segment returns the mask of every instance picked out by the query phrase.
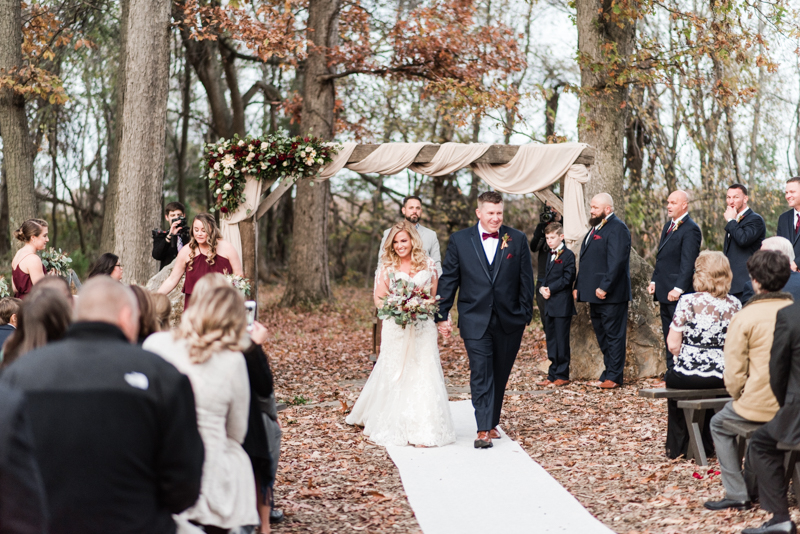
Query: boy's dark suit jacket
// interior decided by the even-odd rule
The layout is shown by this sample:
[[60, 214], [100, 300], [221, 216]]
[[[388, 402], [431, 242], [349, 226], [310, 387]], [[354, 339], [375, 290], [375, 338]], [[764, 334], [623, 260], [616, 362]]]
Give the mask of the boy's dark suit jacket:
[[792, 209], [780, 215], [777, 226], [777, 234], [778, 236], [787, 238], [792, 244], [795, 252], [795, 262], [800, 261], [800, 233], [795, 233], [795, 226], [796, 222], [795, 211], [796, 210]]
[[[580, 269], [577, 276], [575, 286], [578, 292], [577, 301], [598, 304], [607, 304], [629, 302], [632, 297], [629, 265], [630, 261], [631, 238], [628, 227], [613, 213], [608, 217], [605, 225], [593, 235], [591, 230], [583, 240], [580, 255]], [[607, 293], [606, 299], [599, 299], [595, 292], [598, 287]]]
[[545, 275], [541, 286], [550, 288], [550, 298], [546, 300], [545, 315], [552, 317], [568, 317], [576, 314], [572, 293], [576, 272], [575, 254], [564, 245], [563, 252], [552, 262], [549, 252], [546, 257]]
[[680, 225], [667, 236], [667, 231], [672, 224], [671, 219], [663, 228], [659, 244], [654, 272], [651, 281], [655, 283], [656, 292], [653, 299], [661, 303], [671, 304], [668, 298], [668, 293], [676, 287], [682, 289], [684, 294], [693, 292], [693, 282], [694, 264], [699, 254], [702, 238], [702, 233], [699, 227], [687, 214]]
[[[458, 288], [458, 325], [462, 339], [479, 339], [483, 337], [491, 319], [492, 309], [496, 312], [503, 330], [507, 334], [523, 329], [531, 320], [533, 311], [533, 273], [527, 238], [524, 233], [503, 224], [499, 230], [500, 238], [491, 270], [488, 263], [477, 225], [455, 233], [450, 238], [442, 267], [443, 272], [438, 285], [438, 292], [441, 298], [438, 322], [446, 318], [454, 302], [456, 292]], [[506, 248], [502, 249], [502, 237], [507, 234], [509, 238]]]
[[760, 249], [761, 244], [765, 237], [766, 227], [763, 218], [752, 210], [748, 209], [738, 224], [735, 219], [728, 222], [725, 227], [726, 232], [723, 252], [729, 260], [733, 276], [730, 294], [740, 294], [744, 291], [745, 283], [750, 279], [746, 266], [747, 261], [753, 253]]

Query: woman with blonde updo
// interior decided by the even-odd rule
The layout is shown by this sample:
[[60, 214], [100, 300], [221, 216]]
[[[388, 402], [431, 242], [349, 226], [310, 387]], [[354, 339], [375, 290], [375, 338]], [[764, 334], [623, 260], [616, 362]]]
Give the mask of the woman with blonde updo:
[[[455, 433], [439, 356], [437, 331], [432, 316], [403, 326], [390, 319], [383, 320], [380, 356], [351, 413], [346, 420], [347, 424], [364, 426], [364, 434], [377, 444], [390, 445], [443, 446], [455, 441]], [[405, 220], [394, 225], [388, 234], [382, 256], [382, 264], [375, 281], [374, 301], [377, 308], [384, 307], [384, 298], [398, 296], [400, 287], [407, 285], [425, 289], [434, 298], [437, 292], [438, 277], [435, 262], [424, 253], [420, 237], [413, 224]]]
[[185, 297], [184, 308], [188, 308], [195, 283], [207, 273], [235, 274], [243, 277], [241, 260], [233, 245], [220, 237], [220, 231], [212, 215], [205, 213], [200, 213], [194, 217], [192, 225], [192, 237], [189, 244], [180, 249], [171, 273], [158, 290], [158, 293], [168, 294], [176, 287], [184, 273], [186, 274], [183, 290]]
[[143, 348], [160, 355], [189, 377], [195, 397], [198, 427], [205, 447], [205, 455], [200, 496], [194, 505], [182, 514], [185, 519], [204, 526], [207, 533], [224, 533], [231, 529], [259, 524], [256, 502], [256, 486], [250, 461], [242, 446], [247, 431], [250, 402], [247, 367], [241, 351], [251, 345], [246, 333], [246, 315], [243, 298], [234, 287], [216, 287], [198, 294], [193, 306], [184, 311], [179, 328], [174, 333], [164, 332], [153, 334], [144, 341]]
[[30, 292], [34, 284], [40, 280], [46, 275], [46, 271], [37, 253], [45, 248], [49, 241], [48, 232], [48, 223], [41, 219], [28, 219], [14, 233], [15, 238], [24, 243], [12, 260], [12, 287], [15, 297], [22, 299]]

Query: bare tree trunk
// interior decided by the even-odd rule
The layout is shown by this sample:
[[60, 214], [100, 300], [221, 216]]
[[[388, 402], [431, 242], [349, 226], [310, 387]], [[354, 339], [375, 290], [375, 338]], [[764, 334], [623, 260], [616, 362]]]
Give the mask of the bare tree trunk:
[[[12, 229], [18, 228], [26, 219], [35, 217], [37, 212], [33, 164], [35, 150], [30, 138], [24, 98], [9, 87], [0, 87], [0, 135], [3, 141], [3, 160], [6, 178], [9, 212], [9, 222]], [[22, 66], [22, 32], [21, 3], [17, 0], [0, 0], [0, 76]], [[15, 240], [15, 244], [22, 244]]]
[[188, 141], [189, 119], [191, 108], [191, 83], [192, 79], [189, 61], [187, 56], [184, 63], [184, 73], [182, 89], [182, 101], [181, 134], [177, 166], [177, 189], [179, 202], [185, 205], [186, 201], [186, 165]]
[[9, 215], [7, 191], [7, 183], [4, 163], [0, 167], [0, 178], [2, 182], [0, 185], [0, 255], [5, 255], [11, 250], [9, 220]]
[[49, 234], [51, 246], [57, 248], [58, 231], [57, 210], [58, 203], [54, 200], [57, 198], [57, 137], [58, 114], [57, 111], [55, 114], [53, 127], [50, 133], [50, 138], [51, 174], [51, 186], [54, 199], [52, 203], [51, 216], [51, 222]]
[[115, 221], [118, 202], [118, 183], [120, 156], [123, 132], [123, 114], [125, 101], [126, 83], [126, 54], [130, 0], [120, 0], [120, 21], [119, 25], [120, 43], [120, 50], [116, 75], [113, 123], [113, 132], [109, 146], [109, 174], [104, 196], [104, 208], [101, 238], [101, 250], [106, 251], [115, 250]]
[[[300, 180], [297, 185], [297, 196], [295, 204], [295, 220], [287, 290], [283, 297], [283, 305], [318, 302], [332, 298], [329, 277], [327, 243], [327, 223], [330, 193], [330, 185], [328, 181], [315, 185], [307, 180]], [[335, 85], [333, 81], [319, 78], [332, 71], [328, 66], [327, 49], [335, 45], [338, 34], [338, 21], [340, 0], [310, 0], [308, 14], [308, 37], [310, 41], [306, 66], [301, 123], [302, 130], [323, 139], [332, 139], [334, 132]]]
[[170, 2], [166, 0], [130, 0], [126, 46], [124, 51], [126, 80], [122, 120], [123, 124], [119, 164], [117, 209], [115, 219], [116, 236], [115, 251], [125, 266], [125, 282], [145, 283], [157, 266], [150, 256], [151, 248], [150, 229], [158, 225], [160, 217], [160, 203], [165, 155], [166, 111], [168, 85]]
[[609, 21], [603, 17], [612, 13], [612, 0], [576, 0], [582, 90], [579, 127], [579, 140], [596, 147], [595, 166], [596, 172], [586, 186], [587, 200], [599, 192], [607, 192], [613, 197], [616, 211], [622, 213], [624, 209], [624, 135], [626, 123], [626, 107], [627, 90], [625, 85], [617, 85], [602, 68], [595, 71], [586, 63], [604, 63], [603, 52], [608, 45], [616, 46], [616, 53], [624, 58], [633, 54], [635, 27], [629, 20]]

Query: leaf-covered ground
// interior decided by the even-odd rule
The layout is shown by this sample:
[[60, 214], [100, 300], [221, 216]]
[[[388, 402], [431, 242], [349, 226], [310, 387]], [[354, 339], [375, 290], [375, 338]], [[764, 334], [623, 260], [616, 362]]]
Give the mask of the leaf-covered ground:
[[[287, 521], [274, 527], [274, 532], [376, 532], [409, 533], [421, 532], [406, 498], [398, 472], [385, 450], [366, 441], [359, 431], [343, 423], [347, 408], [352, 406], [370, 369], [372, 323], [369, 291], [345, 288], [336, 291], [337, 302], [310, 311], [288, 310], [276, 306], [284, 288], [272, 286], [263, 291], [260, 318], [273, 334], [267, 347], [276, 381], [276, 395], [290, 407], [280, 414], [284, 432], [281, 462], [276, 488], [276, 504], [287, 514]], [[656, 380], [644, 380], [607, 393], [580, 381], [545, 394], [534, 383], [543, 379], [542, 365], [546, 360], [542, 330], [531, 325], [526, 333], [507, 391], [502, 424], [504, 430], [602, 522], [618, 533], [726, 533], [761, 524], [770, 514], [757, 509], [746, 512], [709, 512], [702, 507], [705, 500], [721, 498], [724, 493], [715, 462], [707, 468], [698, 468], [693, 462], [666, 459], [663, 446], [666, 432], [666, 402], [637, 397], [637, 389], [654, 384]], [[451, 400], [468, 399], [468, 364], [462, 341], [455, 338], [439, 348]], [[793, 507], [795, 522], [800, 515]]]

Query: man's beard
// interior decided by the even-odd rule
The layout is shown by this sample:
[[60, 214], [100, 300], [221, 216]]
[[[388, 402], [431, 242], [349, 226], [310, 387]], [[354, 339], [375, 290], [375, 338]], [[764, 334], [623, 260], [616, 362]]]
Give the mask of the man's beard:
[[594, 227], [601, 223], [604, 219], [605, 217], [600, 216], [602, 217], [590, 217], [589, 222], [589, 226]]
[[417, 224], [419, 220], [420, 217], [416, 215], [410, 215], [412, 216], [407, 216], [405, 217], [407, 221], [411, 222], [413, 224]]

